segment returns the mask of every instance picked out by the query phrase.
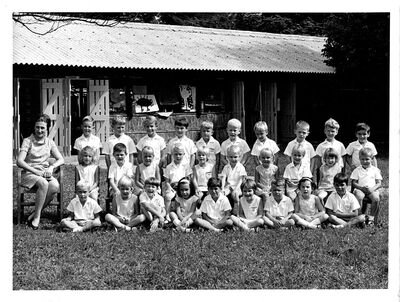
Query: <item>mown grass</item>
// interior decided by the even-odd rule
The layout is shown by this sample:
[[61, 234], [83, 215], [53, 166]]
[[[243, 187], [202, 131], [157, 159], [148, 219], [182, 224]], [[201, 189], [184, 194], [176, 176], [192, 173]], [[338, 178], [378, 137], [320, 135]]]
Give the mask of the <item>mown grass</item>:
[[[220, 234], [198, 231], [191, 234], [176, 233], [169, 230], [150, 234], [146, 231], [116, 233], [106, 228], [102, 228], [94, 232], [80, 234], [56, 232], [55, 214], [53, 208], [45, 211], [40, 231], [33, 231], [23, 225], [14, 225], [13, 238], [13, 290], [48, 289], [84, 290], [89, 289], [309, 289], [313, 288], [324, 289], [377, 289], [388, 288], [388, 159], [379, 159], [379, 166], [383, 172], [385, 189], [382, 196], [381, 227], [354, 228], [350, 229], [288, 230], [262, 230], [258, 233], [228, 232]], [[73, 188], [73, 179], [66, 177], [65, 183], [66, 189]], [[72, 167], [67, 167], [66, 174], [71, 175]], [[66, 201], [73, 195], [69, 191], [66, 195]]]

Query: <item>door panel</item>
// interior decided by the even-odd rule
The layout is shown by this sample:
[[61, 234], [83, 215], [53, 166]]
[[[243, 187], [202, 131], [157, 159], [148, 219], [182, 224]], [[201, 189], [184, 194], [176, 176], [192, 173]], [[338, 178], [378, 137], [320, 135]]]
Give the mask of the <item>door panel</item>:
[[109, 120], [109, 80], [89, 80], [89, 94], [88, 103], [90, 115], [94, 120], [94, 129], [95, 135], [99, 137], [103, 145], [109, 136], [110, 129]]

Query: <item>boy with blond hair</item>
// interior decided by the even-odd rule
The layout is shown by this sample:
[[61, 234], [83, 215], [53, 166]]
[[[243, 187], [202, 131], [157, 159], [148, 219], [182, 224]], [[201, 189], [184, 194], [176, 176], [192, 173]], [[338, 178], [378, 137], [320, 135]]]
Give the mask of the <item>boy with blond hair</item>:
[[[344, 171], [345, 158], [344, 157], [346, 154], [346, 150], [344, 146], [341, 142], [336, 140], [335, 137], [338, 133], [340, 127], [338, 122], [330, 117], [325, 123], [324, 134], [325, 132], [326, 137], [325, 141], [319, 144], [316, 149], [316, 155], [317, 153], [315, 169], [319, 169], [324, 162], [323, 154], [327, 148], [332, 148], [336, 151], [339, 156], [338, 161], [339, 166], [343, 169], [341, 170]], [[313, 170], [316, 172], [319, 170]]]
[[277, 157], [276, 155], [280, 149], [279, 148], [274, 140], [270, 139], [267, 137], [268, 133], [268, 126], [266, 122], [264, 121], [258, 121], [254, 126], [254, 132], [257, 138], [256, 142], [255, 142], [251, 151], [255, 165], [256, 166], [262, 165], [259, 159], [259, 156], [262, 149], [267, 148], [272, 151], [275, 159], [275, 163], [276, 165]]
[[138, 151], [138, 162], [143, 164], [143, 147], [149, 146], [153, 149], [154, 153], [154, 162], [158, 165], [163, 158], [164, 160], [164, 156], [166, 145], [164, 138], [163, 138], [156, 133], [158, 126], [158, 121], [156, 117], [149, 115], [151, 116], [147, 116], [143, 122], [143, 126], [148, 134], [144, 136], [138, 141], [137, 147]]
[[210, 121], [202, 121], [200, 129], [201, 137], [196, 143], [196, 147], [198, 150], [201, 146], [202, 147], [208, 148], [209, 152], [209, 154], [208, 161], [214, 166], [216, 171], [219, 171], [219, 167], [221, 147], [219, 142], [212, 136], [213, 134], [213, 130], [214, 124]]
[[135, 144], [132, 139], [132, 138], [125, 134], [125, 125], [126, 121], [125, 117], [121, 116], [116, 116], [112, 121], [111, 127], [113, 128], [113, 134], [107, 140], [104, 146], [103, 151], [105, 155], [105, 160], [108, 169], [111, 165], [116, 160], [111, 156], [113, 153], [113, 148], [117, 143], [121, 143], [125, 145], [127, 150], [126, 161], [136, 165], [136, 160], [135, 156], [137, 156], [137, 150]]
[[239, 135], [241, 132], [241, 122], [237, 119], [230, 119], [227, 124], [228, 139], [224, 141], [221, 145], [221, 164], [223, 168], [227, 163], [228, 165], [227, 152], [228, 148], [233, 145], [237, 145], [240, 149], [241, 153], [239, 160], [244, 166], [248, 159], [250, 149], [246, 141], [240, 138]]
[[296, 123], [294, 134], [295, 133], [296, 137], [294, 140], [290, 141], [284, 151], [284, 153], [287, 157], [291, 158], [293, 148], [299, 146], [303, 147], [305, 150], [305, 155], [303, 161], [308, 164], [312, 172], [314, 163], [314, 158], [316, 154], [314, 148], [310, 142], [306, 141], [306, 137], [309, 135], [310, 125], [306, 122], [301, 120]]
[[375, 218], [379, 211], [379, 204], [380, 200], [379, 189], [381, 186], [382, 177], [379, 169], [372, 165], [373, 159], [373, 150], [367, 147], [364, 147], [359, 152], [359, 159], [362, 165], [358, 167], [351, 173], [350, 179], [352, 180], [352, 186], [354, 189], [353, 193], [357, 199], [361, 206], [361, 210], [362, 214], [366, 214], [366, 204], [364, 204], [363, 199], [367, 196], [371, 202], [371, 214], [367, 216], [367, 223], [371, 223], [375, 221], [376, 224]]

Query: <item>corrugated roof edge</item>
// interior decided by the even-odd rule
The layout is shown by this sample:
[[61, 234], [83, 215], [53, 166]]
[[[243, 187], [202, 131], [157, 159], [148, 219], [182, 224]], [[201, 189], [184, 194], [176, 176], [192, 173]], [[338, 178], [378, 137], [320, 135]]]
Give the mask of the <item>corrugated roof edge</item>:
[[313, 71], [295, 71], [273, 70], [247, 70], [239, 69], [235, 70], [227, 69], [210, 69], [204, 68], [206, 69], [192, 68], [194, 69], [186, 68], [162, 68], [156, 67], [152, 68], [132, 67], [133, 68], [127, 67], [110, 67], [106, 66], [84, 65], [77, 65], [55, 64], [45, 64], [23, 63], [15, 63], [12, 65], [18, 65], [43, 66], [66, 67], [90, 67], [94, 68], [115, 69], [127, 69], [150, 70], [177, 70], [200, 71], [212, 71], [235, 72], [239, 72], [252, 73], [250, 72], [259, 73], [263, 73], [261, 72], [270, 73], [274, 72], [279, 73], [288, 73], [311, 74], [334, 74], [336, 70], [329, 72], [319, 71], [321, 72]]

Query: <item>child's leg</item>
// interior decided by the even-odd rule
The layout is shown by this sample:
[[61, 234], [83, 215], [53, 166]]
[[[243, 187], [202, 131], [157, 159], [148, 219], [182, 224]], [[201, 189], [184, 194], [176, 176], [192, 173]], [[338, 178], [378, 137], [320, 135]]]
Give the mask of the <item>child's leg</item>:
[[295, 214], [294, 213], [291, 217], [295, 222], [296, 224], [309, 228], [313, 229], [317, 228], [316, 225], [314, 225], [297, 215]]
[[344, 226], [348, 223], [345, 220], [341, 219], [334, 215], [329, 215], [329, 220], [332, 224], [337, 225], [342, 225]]
[[291, 227], [295, 225], [295, 221], [291, 218], [290, 218], [282, 225], [285, 227]]
[[347, 222], [346, 226], [350, 226], [349, 227], [357, 224], [363, 222], [365, 222], [366, 218], [364, 214], [357, 216], [353, 218]]
[[361, 211], [359, 212], [364, 212], [362, 211], [363, 207], [363, 200], [365, 196], [365, 195], [362, 191], [358, 189], [354, 189], [353, 193], [358, 201], [359, 202]]
[[170, 214], [169, 216], [171, 205], [172, 200], [175, 196], [176, 195], [172, 192], [167, 192], [164, 199], [165, 201], [166, 218], [166, 219], [169, 223], [170, 219]]
[[216, 228], [223, 229], [227, 227], [229, 227], [233, 226], [233, 222], [229, 217], [228, 219], [221, 221], [219, 221], [217, 225], [215, 225]]
[[245, 231], [249, 231], [250, 230], [248, 226], [240, 220], [240, 218], [234, 215], [231, 215], [230, 219], [231, 219], [234, 225]]
[[194, 222], [197, 225], [203, 228], [217, 232], [221, 232], [223, 230], [214, 227], [211, 223], [201, 218], [196, 218]]
[[177, 229], [182, 230], [181, 223], [181, 222], [176, 213], [174, 212], [170, 212], [169, 214], [170, 218], [173, 223], [177, 228]]
[[315, 218], [315, 219], [310, 222], [313, 225], [319, 225], [323, 222], [329, 219], [329, 215], [325, 213], [320, 216]]
[[121, 222], [119, 218], [113, 215], [108, 213], [105, 217], [105, 220], [114, 226], [119, 229], [123, 229], [130, 230], [130, 229], [129, 225], [128, 227], [124, 224]]
[[[261, 218], [257, 218], [252, 220], [251, 220], [247, 223], [247, 227], [250, 229], [262, 226], [264, 224], [264, 220]], [[232, 216], [231, 217], [232, 219]]]
[[148, 210], [148, 203], [141, 203], [140, 206], [140, 213], [145, 216], [146, 219], [150, 221], [154, 220], [153, 219], [153, 215]]
[[375, 191], [369, 195], [368, 198], [370, 199], [371, 203], [371, 207], [370, 211], [369, 220], [374, 220], [375, 224], [377, 223], [376, 218], [378, 216], [380, 205], [379, 207], [380, 199], [379, 191]]
[[150, 227], [150, 232], [154, 232], [158, 230], [159, 223], [159, 219], [158, 217], [156, 218], [151, 222]]
[[274, 228], [274, 224], [272, 220], [270, 220], [267, 216], [263, 216], [263, 219], [264, 223], [267, 227]]
[[69, 220], [65, 218], [61, 220], [60, 225], [63, 227], [73, 229], [77, 228], [80, 226], [76, 223], [77, 222], [73, 220]]
[[86, 231], [91, 229], [95, 227], [99, 227], [101, 226], [101, 222], [99, 218], [96, 218], [93, 220], [86, 221], [88, 222], [82, 227], [82, 231]]
[[129, 223], [128, 224], [129, 228], [130, 226], [131, 228], [136, 226], [144, 222], [145, 220], [146, 222], [146, 216], [144, 214], [140, 214], [135, 217], [133, 219], [132, 217]]

